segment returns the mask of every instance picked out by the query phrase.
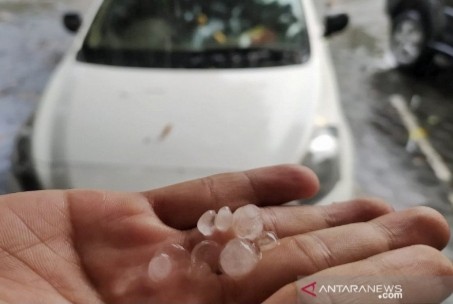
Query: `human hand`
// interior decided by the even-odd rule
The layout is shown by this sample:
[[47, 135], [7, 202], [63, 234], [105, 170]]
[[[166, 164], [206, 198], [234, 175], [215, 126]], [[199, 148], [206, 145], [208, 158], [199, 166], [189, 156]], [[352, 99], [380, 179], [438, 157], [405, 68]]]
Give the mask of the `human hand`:
[[[0, 303], [260, 303], [284, 286], [295, 281], [300, 276], [316, 275], [328, 270], [330, 274], [350, 273], [352, 268], [362, 275], [405, 273], [428, 276], [452, 275], [453, 270], [450, 262], [434, 249], [425, 245], [440, 249], [447, 243], [449, 235], [448, 225], [438, 213], [425, 207], [394, 213], [387, 204], [373, 200], [360, 200], [327, 206], [269, 207], [297, 199], [312, 196], [318, 189], [316, 177], [308, 169], [292, 166], [278, 166], [239, 173], [225, 174], [142, 193], [120, 193], [96, 191], [48, 191], [0, 196]], [[281, 240], [279, 246], [265, 253], [253, 272], [239, 280], [215, 274], [193, 280], [176, 282], [171, 290], [156, 288], [146, 276], [147, 266], [159, 243], [172, 241], [190, 249], [201, 239], [195, 226], [199, 216], [208, 210], [228, 205], [233, 209], [250, 203], [266, 207], [262, 209], [266, 229], [276, 231]], [[268, 299], [269, 303], [297, 303], [297, 294], [291, 284]], [[433, 303], [442, 300], [452, 289], [439, 283], [441, 287], [428, 289], [422, 293]], [[418, 267], [410, 267], [407, 260]]]

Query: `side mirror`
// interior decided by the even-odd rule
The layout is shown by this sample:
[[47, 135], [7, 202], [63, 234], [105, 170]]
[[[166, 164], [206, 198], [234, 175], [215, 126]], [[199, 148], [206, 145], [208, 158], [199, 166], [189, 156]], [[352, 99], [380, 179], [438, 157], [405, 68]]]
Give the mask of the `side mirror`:
[[349, 17], [348, 15], [343, 13], [344, 14], [338, 14], [326, 16], [325, 21], [325, 37], [331, 36], [333, 34], [339, 32], [343, 30], [348, 26], [349, 22]]
[[63, 22], [65, 27], [68, 31], [72, 33], [76, 33], [78, 31], [82, 24], [82, 19], [79, 13], [75, 13], [71, 12], [72, 13], [66, 13], [63, 17]]

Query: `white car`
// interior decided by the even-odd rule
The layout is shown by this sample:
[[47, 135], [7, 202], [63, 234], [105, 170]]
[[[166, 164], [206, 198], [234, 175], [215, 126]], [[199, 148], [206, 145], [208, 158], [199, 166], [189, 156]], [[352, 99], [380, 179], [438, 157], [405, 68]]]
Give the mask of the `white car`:
[[351, 198], [353, 189], [352, 150], [351, 136], [341, 110], [333, 68], [324, 36], [345, 28], [348, 16], [340, 15], [321, 18], [312, 0], [213, 0], [209, 1], [189, 0], [156, 1], [144, 0], [107, 0], [97, 1], [82, 22], [78, 14], [67, 14], [64, 19], [67, 29], [78, 33], [73, 45], [56, 71], [36, 112], [18, 136], [12, 171], [22, 189], [81, 188], [99, 188], [131, 191], [149, 189], [217, 173], [286, 163], [303, 164], [312, 168], [319, 176], [322, 188], [315, 200], [327, 202]]

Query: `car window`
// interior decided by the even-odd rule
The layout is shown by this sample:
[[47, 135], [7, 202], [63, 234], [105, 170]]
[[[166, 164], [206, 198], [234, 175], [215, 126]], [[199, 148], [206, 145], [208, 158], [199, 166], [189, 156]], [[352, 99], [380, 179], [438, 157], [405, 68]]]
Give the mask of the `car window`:
[[308, 37], [301, 0], [295, 0], [212, 0], [208, 1], [198, 0], [105, 0], [98, 13], [88, 33], [78, 59], [84, 61], [94, 63], [127, 66], [180, 68], [234, 68], [276, 66], [304, 63], [309, 54]]

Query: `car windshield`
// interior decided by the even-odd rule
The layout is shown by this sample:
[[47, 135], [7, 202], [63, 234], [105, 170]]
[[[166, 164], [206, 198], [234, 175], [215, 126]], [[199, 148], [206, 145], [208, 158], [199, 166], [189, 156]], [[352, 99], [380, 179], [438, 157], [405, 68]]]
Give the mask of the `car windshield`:
[[300, 64], [306, 61], [309, 55], [309, 42], [301, 0], [129, 0], [105, 0], [102, 5], [88, 33], [78, 57], [80, 61], [92, 63], [122, 66], [166, 68], [241, 68], [278, 66]]

